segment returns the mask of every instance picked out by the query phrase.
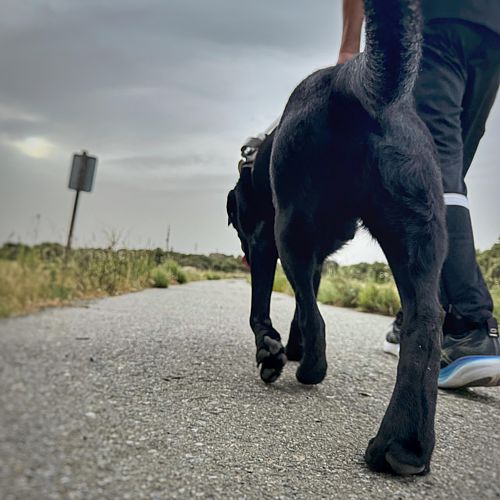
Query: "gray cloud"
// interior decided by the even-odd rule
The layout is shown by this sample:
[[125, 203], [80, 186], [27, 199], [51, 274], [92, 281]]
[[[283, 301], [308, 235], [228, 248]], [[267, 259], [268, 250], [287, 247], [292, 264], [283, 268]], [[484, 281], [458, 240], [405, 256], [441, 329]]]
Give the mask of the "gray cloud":
[[[225, 192], [235, 183], [240, 144], [247, 136], [262, 130], [281, 112], [292, 89], [306, 74], [335, 61], [340, 35], [340, 0], [317, 0], [308, 4], [295, 0], [257, 0], [251, 3], [234, 0], [85, 0], [3, 0], [0, 29], [0, 241], [6, 239], [13, 230], [22, 238], [31, 238], [34, 213], [43, 215], [38, 238], [64, 238], [72, 193], [65, 190], [71, 154], [83, 148], [99, 156], [95, 193], [84, 196], [76, 234], [80, 243], [98, 241], [105, 227], [126, 229], [129, 245], [161, 244], [166, 223], [176, 227], [174, 242], [179, 250], [192, 250], [195, 241], [201, 250], [240, 251], [235, 234], [226, 228]], [[496, 237], [497, 226], [493, 220], [484, 190], [499, 184], [495, 145], [490, 138], [500, 126], [496, 107], [490, 129], [471, 172], [470, 191], [473, 202], [475, 184], [482, 187], [476, 212], [479, 245], [488, 246]], [[14, 143], [38, 136], [55, 145], [50, 157], [39, 159], [27, 157]], [[377, 249], [362, 242], [350, 252], [360, 258], [379, 256]]]

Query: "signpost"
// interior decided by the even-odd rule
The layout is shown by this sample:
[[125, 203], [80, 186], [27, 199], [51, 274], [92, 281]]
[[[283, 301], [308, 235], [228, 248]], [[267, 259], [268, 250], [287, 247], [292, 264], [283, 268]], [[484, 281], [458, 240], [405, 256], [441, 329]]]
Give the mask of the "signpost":
[[80, 191], [88, 192], [92, 191], [97, 161], [97, 157], [88, 156], [85, 150], [80, 154], [74, 154], [73, 158], [69, 183], [69, 188], [76, 191], [73, 210], [66, 248], [66, 250], [70, 250], [72, 239], [79, 199]]

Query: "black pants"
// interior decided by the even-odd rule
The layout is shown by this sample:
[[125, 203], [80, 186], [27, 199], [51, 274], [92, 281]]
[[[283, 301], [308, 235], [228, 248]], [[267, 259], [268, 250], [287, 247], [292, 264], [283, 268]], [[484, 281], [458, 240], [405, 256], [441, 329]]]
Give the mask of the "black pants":
[[478, 25], [451, 19], [441, 19], [428, 22], [424, 32], [423, 55], [421, 69], [415, 91], [415, 95], [418, 112], [431, 131], [435, 141], [442, 173], [446, 204], [449, 241], [449, 252], [442, 271], [441, 284], [441, 301], [445, 310], [463, 319], [470, 329], [492, 318], [493, 302], [476, 261], [473, 235], [468, 205], [465, 177], [473, 159], [480, 140], [484, 133], [486, 121], [496, 96], [500, 79], [500, 35]]

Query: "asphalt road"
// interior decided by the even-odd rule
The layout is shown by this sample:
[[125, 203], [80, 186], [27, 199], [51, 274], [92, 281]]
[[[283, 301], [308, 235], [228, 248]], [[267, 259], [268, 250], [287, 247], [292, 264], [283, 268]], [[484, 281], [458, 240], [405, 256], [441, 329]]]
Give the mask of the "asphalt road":
[[[297, 384], [294, 374], [296, 364], [290, 362], [275, 385], [267, 386], [260, 381], [254, 360], [254, 344], [248, 321], [250, 287], [242, 281], [215, 281], [197, 283], [100, 300], [77, 307], [50, 310], [22, 318], [0, 321], [0, 497], [25, 499], [64, 498], [365, 498], [500, 498], [500, 388], [449, 392], [440, 391], [437, 418], [437, 444], [430, 476], [403, 478], [374, 474], [365, 467], [362, 457], [367, 441], [376, 432], [393, 387], [397, 360], [380, 352], [389, 318], [326, 306], [322, 307], [328, 331], [329, 374], [323, 384], [310, 388]], [[273, 300], [274, 322], [285, 338], [294, 303], [290, 297], [276, 295]]]

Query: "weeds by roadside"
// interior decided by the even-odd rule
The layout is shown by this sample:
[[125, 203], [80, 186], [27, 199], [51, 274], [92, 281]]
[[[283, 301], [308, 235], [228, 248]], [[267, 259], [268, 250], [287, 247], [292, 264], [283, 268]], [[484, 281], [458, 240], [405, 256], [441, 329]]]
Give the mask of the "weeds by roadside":
[[[356, 278], [352, 277], [353, 265], [344, 267], [339, 267], [333, 272], [327, 270], [323, 274], [318, 295], [318, 301], [325, 304], [358, 309], [363, 311], [389, 315], [394, 315], [399, 307], [399, 298], [390, 273], [386, 283], [378, 283], [367, 276]], [[275, 279], [273, 290], [293, 295], [293, 291], [280, 267], [278, 267]]]
[[[235, 257], [218, 255], [213, 258], [213, 268], [210, 267], [211, 256], [199, 256], [204, 268], [183, 267], [168, 253], [161, 250], [137, 250], [81, 249], [73, 250], [66, 256], [63, 246], [55, 244], [44, 244], [33, 247], [22, 245], [7, 244], [0, 248], [0, 317], [26, 313], [48, 306], [59, 305], [79, 299], [85, 299], [141, 290], [150, 287], [165, 288], [172, 284], [181, 284], [191, 281], [228, 277], [241, 276], [245, 269]], [[192, 256], [191, 262], [196, 263], [196, 256]], [[218, 270], [223, 265], [227, 271]]]
[[[383, 263], [368, 264], [364, 263], [348, 266], [342, 266], [330, 261], [325, 264], [321, 283], [318, 295], [318, 300], [323, 303], [343, 307], [355, 308], [362, 311], [371, 312], [392, 316], [396, 313], [400, 306], [399, 296], [389, 267]], [[500, 308], [500, 241], [486, 251], [478, 252], [477, 257], [480, 266], [493, 298], [497, 315]], [[293, 295], [293, 291], [286, 278], [280, 266], [278, 266], [273, 290]]]
[[[200, 255], [165, 252], [160, 249], [145, 250], [82, 249], [72, 250], [66, 258], [64, 248], [57, 244], [42, 244], [34, 247], [18, 244], [5, 244], [0, 250], [0, 317], [26, 313], [48, 306], [64, 304], [79, 299], [85, 299], [136, 291], [151, 287], [166, 288], [173, 284], [182, 284], [187, 282], [249, 276], [240, 258], [220, 254]], [[393, 316], [399, 307], [399, 298], [389, 267], [382, 263], [367, 264], [363, 263], [350, 266], [340, 266], [331, 260], [325, 264], [318, 298], [319, 302]], [[490, 249], [478, 253], [478, 260], [493, 297], [497, 313], [500, 309], [500, 241]], [[274, 290], [293, 295], [293, 291], [279, 265], [274, 282]]]

